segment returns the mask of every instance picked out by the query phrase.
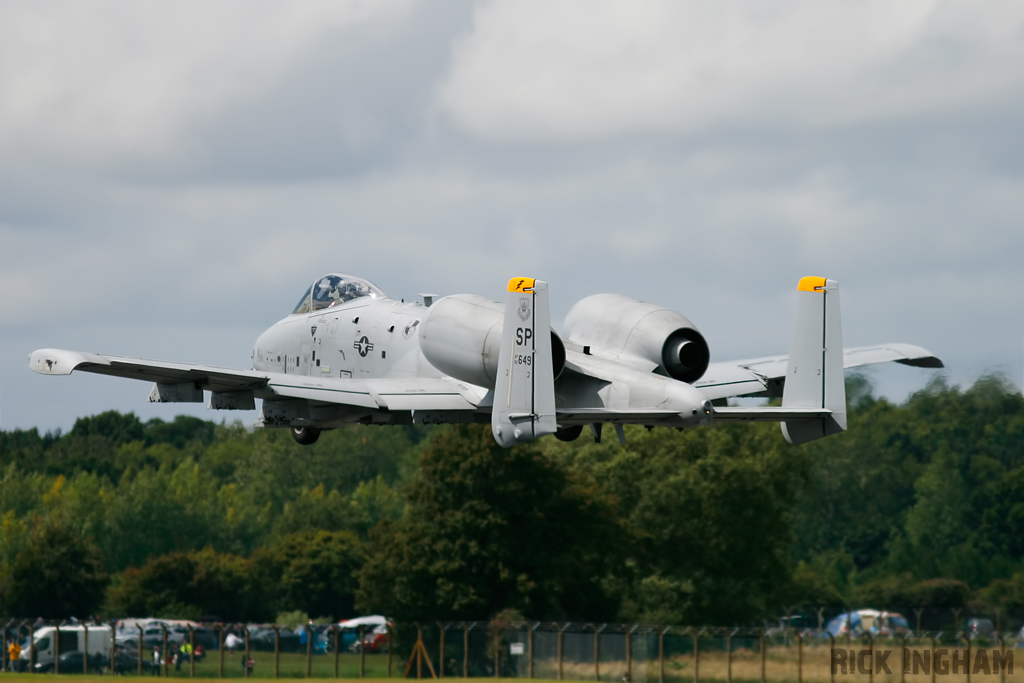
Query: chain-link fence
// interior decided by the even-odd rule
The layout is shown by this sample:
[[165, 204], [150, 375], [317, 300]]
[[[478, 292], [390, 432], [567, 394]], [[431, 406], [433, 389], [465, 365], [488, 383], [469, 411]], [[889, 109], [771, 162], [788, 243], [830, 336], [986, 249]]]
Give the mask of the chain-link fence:
[[[335, 625], [307, 625], [294, 630], [276, 625], [223, 625], [173, 627], [153, 622], [128, 628], [97, 624], [9, 621], [3, 631], [4, 671], [218, 678], [482, 678], [614, 681], [629, 683], [767, 682], [830, 683], [856, 676], [869, 683], [934, 683], [938, 681], [1024, 683], [1023, 663], [1013, 661], [1018, 647], [1024, 647], [1018, 632], [986, 627], [982, 618], [951, 613], [952, 622], [932, 631], [893, 627], [892, 614], [863, 611], [863, 622], [875, 618], [871, 626], [841, 628], [850, 612], [790, 614], [765, 628], [666, 627], [649, 624], [625, 624], [529, 622], [509, 625], [480, 622], [397, 623], [377, 628], [342, 629]], [[807, 625], [800, 620], [820, 622], [821, 627]]]

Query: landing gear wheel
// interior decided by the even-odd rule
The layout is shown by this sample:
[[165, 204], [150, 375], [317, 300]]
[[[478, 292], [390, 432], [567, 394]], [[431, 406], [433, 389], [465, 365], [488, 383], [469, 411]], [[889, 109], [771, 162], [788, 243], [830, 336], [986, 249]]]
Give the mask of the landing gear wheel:
[[583, 425], [578, 425], [570, 427], [555, 432], [554, 436], [559, 440], [565, 442], [570, 442], [576, 440], [581, 434], [583, 429]]
[[293, 437], [296, 442], [302, 445], [310, 445], [316, 442], [320, 436], [321, 430], [317, 428], [307, 427], [293, 427], [291, 431]]

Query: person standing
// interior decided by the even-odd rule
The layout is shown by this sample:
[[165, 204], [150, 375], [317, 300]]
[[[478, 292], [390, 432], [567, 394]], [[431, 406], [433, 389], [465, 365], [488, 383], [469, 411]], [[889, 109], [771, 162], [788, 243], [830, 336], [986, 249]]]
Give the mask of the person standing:
[[162, 660], [159, 646], [154, 645], [152, 655], [152, 667], [151, 671], [152, 675], [159, 675], [160, 671], [161, 661]]
[[19, 662], [21, 651], [21, 647], [17, 640], [13, 640], [8, 648], [9, 662], [9, 671], [15, 671], [19, 666]]

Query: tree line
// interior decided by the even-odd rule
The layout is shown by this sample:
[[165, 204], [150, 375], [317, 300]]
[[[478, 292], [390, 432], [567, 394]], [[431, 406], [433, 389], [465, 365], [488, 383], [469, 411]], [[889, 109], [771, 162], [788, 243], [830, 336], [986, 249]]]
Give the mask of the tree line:
[[588, 433], [571, 444], [548, 438], [508, 450], [496, 447], [485, 424], [434, 428], [353, 426], [324, 433], [315, 446], [298, 447], [284, 430], [254, 430], [182, 416], [143, 423], [135, 415], [110, 412], [79, 419], [69, 433], [0, 432], [0, 614], [28, 616], [155, 616], [267, 621], [288, 610], [334, 619], [380, 611], [398, 620], [483, 619], [510, 608], [530, 618], [746, 625], [800, 607], [959, 607], [1024, 619], [1024, 397], [1004, 379], [992, 375], [965, 389], [937, 380], [899, 406], [875, 396], [862, 376], [848, 380], [849, 432], [796, 448], [785, 445], [776, 425], [724, 425], [688, 430], [626, 428], [627, 444], [596, 443]]

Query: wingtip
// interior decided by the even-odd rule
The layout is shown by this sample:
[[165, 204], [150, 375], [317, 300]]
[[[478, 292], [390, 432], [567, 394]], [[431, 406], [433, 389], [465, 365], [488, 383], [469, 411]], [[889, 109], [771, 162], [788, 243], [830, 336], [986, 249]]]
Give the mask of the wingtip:
[[909, 366], [936, 369], [940, 369], [945, 367], [942, 361], [938, 358], [933, 356], [928, 357], [900, 359], [895, 362]]

